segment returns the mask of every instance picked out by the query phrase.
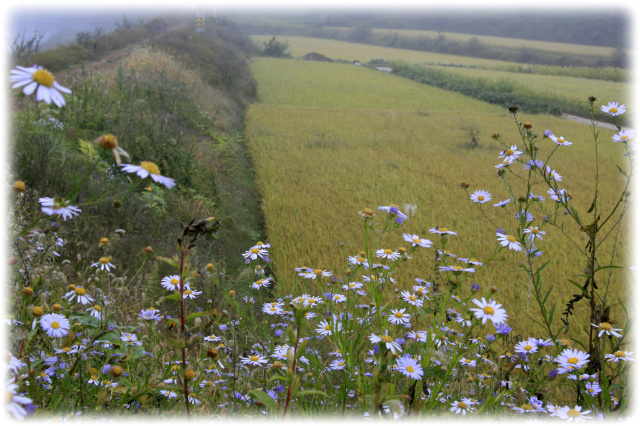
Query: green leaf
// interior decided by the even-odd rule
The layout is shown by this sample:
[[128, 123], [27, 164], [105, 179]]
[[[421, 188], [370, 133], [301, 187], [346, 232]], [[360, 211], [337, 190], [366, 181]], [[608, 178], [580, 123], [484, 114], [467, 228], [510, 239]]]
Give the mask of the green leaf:
[[211, 315], [211, 313], [209, 312], [198, 312], [188, 315], [185, 319], [185, 320], [189, 320], [194, 318]]
[[287, 382], [289, 382], [288, 378], [284, 376], [280, 375], [274, 375], [268, 380], [271, 382], [277, 380], [281, 380]]
[[170, 295], [162, 297], [160, 300], [161, 301], [164, 299], [178, 301], [180, 301], [180, 295], [179, 293], [175, 293]]
[[548, 317], [548, 322], [551, 323], [553, 319], [554, 314], [556, 306], [555, 302], [554, 305], [552, 307]]
[[277, 411], [277, 402], [270, 396], [265, 392], [260, 390], [255, 389], [250, 391], [256, 398], [271, 410], [273, 411]]
[[179, 267], [177, 263], [172, 259], [166, 257], [156, 256], [156, 259], [158, 259], [168, 264], [173, 266], [177, 269], [179, 269]]

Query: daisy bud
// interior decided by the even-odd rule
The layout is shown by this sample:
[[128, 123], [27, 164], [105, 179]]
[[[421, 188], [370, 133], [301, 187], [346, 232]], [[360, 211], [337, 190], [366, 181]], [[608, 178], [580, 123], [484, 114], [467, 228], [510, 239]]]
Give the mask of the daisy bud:
[[16, 181], [12, 184], [12, 190], [17, 193], [24, 193], [25, 189], [26, 191], [26, 186], [24, 182], [20, 180]]
[[69, 284], [67, 288], [69, 292], [70, 291], [75, 291], [75, 285], [73, 284]]
[[369, 208], [366, 208], [359, 212], [359, 216], [360, 215], [365, 218], [370, 218], [374, 216], [374, 214], [373, 210]]
[[491, 137], [495, 139], [498, 139], [500, 137], [500, 133], [496, 132], [494, 133], [493, 133]]
[[59, 224], [56, 222], [52, 222], [50, 226], [50, 229], [55, 232], [57, 232], [59, 229]]
[[206, 270], [212, 270], [214, 269], [214, 265], [212, 263], [208, 263], [206, 266]]
[[207, 351], [207, 356], [212, 359], [214, 360], [218, 358], [218, 352], [217, 348], [209, 348]]
[[99, 372], [96, 368], [92, 367], [89, 367], [88, 370], [89, 374], [93, 376], [97, 376]]
[[494, 286], [491, 286], [490, 289], [490, 291], [492, 294], [497, 292], [498, 290], [498, 288]]
[[35, 293], [31, 287], [25, 287], [24, 289], [23, 287], [22, 293], [27, 296], [33, 296]]
[[62, 310], [62, 306], [60, 304], [56, 303], [52, 305], [52, 310], [56, 311], [57, 312]]
[[192, 369], [188, 369], [184, 374], [185, 380], [193, 380], [195, 377], [195, 373]]
[[123, 374], [123, 370], [122, 367], [115, 365], [114, 365], [109, 369], [109, 373], [113, 376], [115, 377], [119, 377]]
[[465, 182], [462, 182], [458, 185], [462, 188], [467, 188], [471, 185]]
[[43, 308], [39, 306], [34, 306], [36, 307], [33, 307], [31, 312], [35, 317], [39, 317], [43, 315], [44, 313], [44, 312]]
[[109, 243], [109, 239], [107, 238], [101, 238], [99, 244], [101, 246], [108, 245]]
[[147, 254], [152, 254], [154, 253], [152, 248], [150, 246], [146, 246], [148, 247], [145, 247], [144, 252], [149, 253]]
[[531, 129], [533, 126], [533, 124], [529, 122], [525, 122], [523, 125], [524, 128], [527, 129]]
[[274, 368], [281, 368], [285, 365], [279, 361], [277, 361], [272, 364], [273, 369]]
[[235, 297], [236, 293], [234, 290], [230, 290], [232, 291], [229, 291], [229, 295], [233, 297], [234, 295]]
[[508, 109], [511, 114], [516, 114], [518, 112], [519, 108], [517, 106], [513, 105], [508, 108]]
[[114, 199], [112, 203], [113, 207], [117, 209], [121, 207], [122, 205], [122, 204], [121, 200], [117, 199]]

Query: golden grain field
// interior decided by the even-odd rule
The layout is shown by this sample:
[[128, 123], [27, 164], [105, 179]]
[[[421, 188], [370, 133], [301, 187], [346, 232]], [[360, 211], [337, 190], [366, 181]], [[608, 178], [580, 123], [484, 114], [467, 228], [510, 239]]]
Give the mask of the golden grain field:
[[[463, 181], [471, 184], [470, 190], [483, 189], [490, 191], [495, 202], [509, 198], [494, 169], [501, 147], [490, 135], [499, 131], [508, 143], [521, 144], [512, 117], [502, 108], [370, 69], [344, 64], [261, 58], [253, 60], [252, 69], [258, 81], [259, 102], [251, 107], [246, 118], [246, 135], [255, 166], [272, 255], [285, 292], [303, 291], [293, 268], [305, 266], [330, 270], [340, 275], [347, 267], [346, 256], [355, 254], [363, 248], [362, 219], [357, 213], [366, 207], [412, 204], [418, 205], [415, 215], [401, 226], [401, 231], [382, 242], [383, 248], [395, 249], [403, 245], [402, 232], [416, 233], [437, 243], [438, 237], [427, 232], [430, 227], [443, 226], [458, 232], [446, 248], [460, 257], [487, 258], [497, 246], [494, 226], [488, 223], [458, 184]], [[532, 122], [535, 130], [541, 134], [547, 129], [574, 142], [572, 146], [562, 148], [550, 163], [562, 176], [577, 205], [584, 213], [592, 200], [594, 143], [588, 126], [554, 117], [522, 115], [520, 119]], [[503, 259], [479, 270], [473, 278], [485, 291], [491, 285], [500, 289], [495, 297], [511, 312], [510, 323], [519, 332], [536, 333], [530, 316], [536, 316], [536, 308], [523, 275], [512, 272], [521, 258], [515, 252], [503, 252]], [[550, 263], [544, 276], [545, 284], [555, 286], [551, 299], [558, 302], [558, 315], [575, 290], [567, 279], [577, 280], [586, 263], [576, 248], [554, 229], [548, 229], [548, 236], [539, 246]], [[615, 165], [622, 162], [622, 147], [611, 143], [612, 130], [601, 130], [600, 160], [601, 203], [612, 204], [621, 181]], [[403, 268], [396, 288], [403, 290], [412, 285], [415, 277], [429, 279], [433, 262], [433, 251], [418, 255]], [[492, 207], [493, 202], [483, 205], [490, 219], [508, 232], [516, 229], [513, 210]], [[614, 272], [610, 301], [623, 297], [623, 273]], [[587, 240], [568, 219], [566, 231], [581, 247]], [[469, 150], [470, 132], [477, 131], [479, 148]], [[540, 154], [550, 153], [553, 143], [547, 139], [540, 144]], [[629, 250], [628, 241], [618, 242], [618, 254]], [[546, 188], [539, 186], [536, 194], [546, 196]], [[542, 220], [543, 212], [535, 213], [536, 220]]]

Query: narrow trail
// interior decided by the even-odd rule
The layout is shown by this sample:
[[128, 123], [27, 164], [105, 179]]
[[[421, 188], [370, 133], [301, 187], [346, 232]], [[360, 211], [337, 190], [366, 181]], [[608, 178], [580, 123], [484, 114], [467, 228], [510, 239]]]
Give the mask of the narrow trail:
[[[581, 123], [590, 125], [591, 124], [591, 120], [589, 119], [573, 115], [565, 114], [563, 113], [561, 117], [567, 119]], [[606, 123], [598, 122], [596, 127], [603, 128], [604, 128], [612, 130], [617, 130], [616, 126], [610, 123]]]

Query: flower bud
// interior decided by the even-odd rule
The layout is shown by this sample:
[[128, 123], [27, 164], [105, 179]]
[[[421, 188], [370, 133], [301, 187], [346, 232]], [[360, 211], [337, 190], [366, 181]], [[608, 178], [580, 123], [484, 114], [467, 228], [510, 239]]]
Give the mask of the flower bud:
[[109, 372], [112, 376], [116, 377], [120, 377], [123, 373], [124, 372], [122, 368], [123, 367], [121, 367], [117, 365], [113, 365], [109, 370]]
[[32, 308], [31, 312], [35, 317], [39, 317], [43, 315], [44, 313], [44, 312], [43, 308], [39, 306], [36, 306]]
[[185, 380], [193, 380], [195, 377], [195, 372], [191, 369], [187, 369], [189, 370], [185, 371], [184, 378], [185, 376]]
[[22, 291], [23, 294], [27, 296], [33, 296], [35, 293], [32, 287], [24, 287]]

